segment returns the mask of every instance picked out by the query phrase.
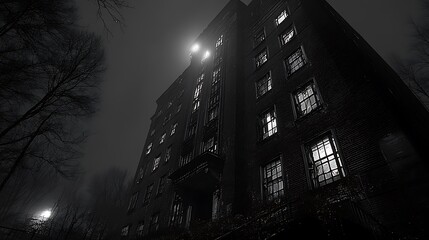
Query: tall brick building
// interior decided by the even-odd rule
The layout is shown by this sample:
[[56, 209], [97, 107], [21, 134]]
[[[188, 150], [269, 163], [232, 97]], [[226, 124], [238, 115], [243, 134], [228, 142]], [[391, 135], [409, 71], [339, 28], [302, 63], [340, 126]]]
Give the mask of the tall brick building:
[[195, 41], [197, 45], [192, 49], [190, 65], [159, 98], [135, 177], [129, 204], [121, 233], [122, 238], [136, 239], [271, 239], [316, 237], [320, 239], [377, 239], [424, 236], [428, 203], [426, 196], [428, 189], [426, 168], [429, 155], [425, 150], [429, 145], [429, 114], [396, 74], [356, 32], [323, 0], [254, 0], [247, 6], [238, 0], [231, 0]]

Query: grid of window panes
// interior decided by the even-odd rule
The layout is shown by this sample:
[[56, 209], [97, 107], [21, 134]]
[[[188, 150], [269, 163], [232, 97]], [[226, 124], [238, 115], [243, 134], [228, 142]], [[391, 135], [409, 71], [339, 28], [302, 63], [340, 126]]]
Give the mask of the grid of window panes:
[[174, 197], [172, 209], [171, 214], [170, 222], [170, 226], [179, 226], [182, 224], [183, 218], [183, 202], [181, 197], [177, 194], [175, 194]]
[[288, 43], [295, 35], [295, 32], [293, 27], [292, 27], [285, 32], [280, 35], [281, 44], [284, 45]]
[[148, 186], [147, 186], [145, 195], [143, 203], [143, 205], [145, 205], [149, 203], [152, 193], [153, 188], [153, 184], [152, 184]]
[[310, 173], [314, 187], [318, 187], [323, 186], [339, 179], [345, 176], [345, 174], [338, 150], [336, 146], [335, 141], [331, 134], [326, 136], [315, 142], [308, 147], [308, 155], [311, 160], [310, 165]]
[[261, 79], [256, 82], [256, 85], [257, 97], [259, 97], [263, 95], [272, 89], [272, 81], [270, 73], [268, 73]]
[[288, 75], [292, 74], [298, 70], [306, 64], [306, 60], [303, 53], [302, 48], [300, 48], [297, 50], [285, 60], [286, 65], [288, 70]]
[[138, 198], [139, 192], [137, 192], [133, 194], [130, 200], [128, 208], [128, 211], [130, 211], [134, 209], [136, 205]]
[[188, 127], [186, 137], [189, 138], [195, 134], [196, 132], [197, 126], [197, 122], [195, 121], [190, 121], [188, 125]]
[[208, 120], [209, 122], [217, 118], [219, 113], [219, 108], [217, 104], [216, 106], [211, 108], [211, 109], [208, 110]]
[[319, 98], [314, 82], [310, 82], [310, 83], [306, 85], [300, 89], [294, 94], [295, 104], [297, 111], [297, 113], [298, 117], [303, 116], [309, 113], [320, 105], [320, 101]]
[[274, 161], [270, 163], [269, 163], [263, 167], [263, 181], [264, 195], [266, 200], [272, 200], [279, 197], [284, 195], [284, 185], [283, 180], [282, 167], [281, 158], [279, 157]]
[[277, 132], [276, 114], [274, 109], [270, 110], [272, 111], [265, 112], [262, 116], [261, 123], [262, 121], [262, 138], [265, 139], [271, 136]]
[[258, 32], [257, 33], [254, 38], [254, 46], [257, 46], [265, 40], [265, 33], [264, 29], [262, 29]]
[[204, 142], [203, 145], [203, 152], [207, 152], [208, 151], [213, 153], [217, 153], [218, 148], [217, 144], [217, 140], [216, 137], [211, 137], [211, 138]]
[[179, 166], [183, 166], [190, 162], [192, 160], [193, 156], [192, 152], [188, 153], [184, 155], [182, 155], [180, 160], [179, 162]]
[[144, 227], [144, 223], [143, 221], [141, 222], [137, 225], [136, 232], [137, 237], [142, 237], [143, 235]]
[[255, 57], [256, 67], [257, 68], [261, 67], [266, 61], [267, 63], [268, 58], [268, 54], [267, 49], [265, 49], [261, 52]]
[[223, 35], [219, 35], [221, 36], [217, 39], [215, 46], [216, 50], [217, 49], [221, 46], [223, 45]]
[[159, 214], [155, 214], [151, 216], [149, 228], [149, 232], [156, 232], [158, 230], [159, 226]]
[[154, 171], [159, 167], [160, 159], [161, 161], [161, 157], [159, 154], [158, 156], [154, 158], [153, 166], [152, 171]]
[[281, 12], [278, 16], [275, 21], [276, 23], [276, 25], [280, 25], [288, 16], [288, 15], [286, 10], [285, 10]]

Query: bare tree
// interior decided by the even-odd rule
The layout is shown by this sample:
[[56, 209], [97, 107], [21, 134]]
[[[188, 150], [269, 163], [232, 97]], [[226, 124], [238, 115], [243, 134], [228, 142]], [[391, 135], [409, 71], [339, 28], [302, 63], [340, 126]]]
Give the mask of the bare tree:
[[91, 0], [96, 3], [97, 7], [97, 15], [101, 20], [103, 22], [104, 28], [108, 34], [112, 34], [109, 27], [108, 20], [110, 20], [117, 24], [122, 28], [125, 24], [124, 23], [124, 19], [123, 15], [121, 11], [125, 8], [129, 8], [130, 6], [127, 0]]
[[65, 1], [49, 0], [34, 0], [32, 1], [10, 1], [2, 2], [0, 11], [4, 24], [0, 28], [0, 98], [0, 193], [4, 188], [6, 184], [20, 167], [28, 168], [33, 166], [39, 161], [47, 163], [63, 176], [69, 176], [76, 170], [77, 164], [76, 160], [80, 155], [78, 149], [79, 144], [86, 138], [81, 128], [80, 121], [94, 112], [97, 99], [97, 90], [100, 74], [103, 70], [103, 55], [100, 41], [94, 35], [74, 29], [68, 20], [74, 15], [73, 9]]

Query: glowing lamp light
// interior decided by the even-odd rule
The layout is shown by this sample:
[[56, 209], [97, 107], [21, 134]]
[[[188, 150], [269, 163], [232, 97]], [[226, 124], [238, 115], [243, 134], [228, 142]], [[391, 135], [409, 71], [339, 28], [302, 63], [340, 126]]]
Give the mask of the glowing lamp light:
[[199, 44], [194, 44], [191, 48], [191, 52], [194, 53], [198, 52], [200, 48]]
[[42, 220], [46, 220], [51, 217], [52, 211], [50, 210], [44, 210], [46, 211], [42, 211], [39, 216], [40, 219]]
[[208, 51], [207, 50], [203, 56], [203, 60], [202, 58], [203, 61], [207, 59], [210, 55], [210, 52]]

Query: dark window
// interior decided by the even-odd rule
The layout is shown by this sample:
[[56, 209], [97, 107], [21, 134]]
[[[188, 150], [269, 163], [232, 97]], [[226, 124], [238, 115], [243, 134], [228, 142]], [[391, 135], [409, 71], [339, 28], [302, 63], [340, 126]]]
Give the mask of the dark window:
[[171, 157], [171, 152], [172, 146], [170, 146], [166, 149], [165, 158], [165, 162], [168, 162]]
[[190, 137], [194, 135], [196, 133], [197, 123], [192, 121], [193, 122], [190, 122], [188, 126], [187, 133], [186, 137]]
[[144, 226], [144, 222], [142, 221], [137, 225], [136, 232], [137, 237], [141, 237], [143, 236]]
[[170, 225], [171, 226], [179, 226], [182, 224], [183, 218], [183, 202], [181, 197], [176, 193], [174, 196], [172, 208], [171, 212]]
[[263, 167], [263, 183], [264, 195], [265, 199], [269, 201], [284, 195], [284, 189], [282, 169], [282, 164], [281, 159], [279, 156], [277, 159], [269, 163]]
[[192, 160], [193, 156], [192, 152], [190, 152], [186, 154], [181, 156], [180, 163], [179, 161], [179, 166], [183, 166], [190, 162]]
[[163, 126], [170, 120], [171, 116], [171, 114], [167, 114], [169, 115], [166, 115], [163, 122]]
[[290, 75], [297, 71], [298, 70], [306, 64], [306, 61], [302, 48], [300, 48], [297, 50], [285, 60], [286, 67], [287, 67], [288, 74]]
[[136, 182], [136, 183], [140, 183], [142, 180], [144, 176], [144, 168], [142, 167], [140, 167], [138, 171]]
[[157, 212], [156, 214], [152, 215], [150, 220], [149, 231], [150, 232], [154, 232], [158, 231], [159, 225], [159, 215]]
[[135, 192], [137, 193], [134, 193], [130, 199], [129, 205], [128, 207], [128, 211], [130, 211], [134, 209], [136, 205], [138, 198], [139, 192]]
[[261, 79], [256, 82], [256, 85], [257, 97], [260, 97], [265, 94], [272, 89], [272, 81], [270, 73], [268, 73]]
[[263, 64], [267, 62], [268, 58], [268, 53], [266, 48], [255, 57], [256, 67], [257, 68], [261, 67]]
[[277, 131], [276, 113], [274, 108], [271, 110], [266, 112], [261, 115], [262, 133], [262, 139], [265, 139], [275, 134]]
[[345, 174], [340, 156], [338, 150], [337, 146], [334, 139], [331, 133], [321, 138], [308, 145], [306, 148], [309, 161], [309, 171], [313, 186], [314, 187], [318, 187], [323, 186], [339, 179], [345, 176]]
[[121, 237], [127, 237], [129, 233], [129, 231], [130, 225], [129, 225], [122, 227], [121, 232]]
[[148, 186], [147, 185], [145, 197], [143, 203], [143, 205], [147, 205], [150, 201], [150, 200], [152, 193], [153, 188], [153, 184], [152, 184]]
[[162, 193], [164, 190], [165, 185], [166, 181], [166, 176], [164, 175], [165, 176], [161, 176], [161, 177], [158, 184], [157, 195], [163, 194]]
[[216, 106], [210, 109], [209, 108], [208, 115], [208, 121], [212, 121], [212, 120], [216, 119], [219, 113], [219, 108], [217, 104]]
[[177, 107], [176, 113], [179, 113], [181, 110], [182, 105], [180, 103]]
[[285, 10], [281, 12], [275, 20], [275, 22], [277, 26], [281, 24], [288, 16], [287, 11]]
[[284, 45], [288, 43], [295, 35], [295, 32], [293, 27], [292, 27], [288, 29], [280, 35], [280, 40], [282, 45]]
[[254, 46], [257, 46], [265, 40], [265, 33], [264, 29], [261, 29], [254, 37]]
[[152, 129], [150, 133], [150, 136], [153, 136], [155, 133], [155, 129]]
[[313, 81], [310, 82], [299, 89], [294, 93], [294, 99], [295, 105], [297, 112], [297, 116], [300, 117], [305, 115], [309, 113], [313, 110], [320, 106], [320, 101], [316, 87]]
[[206, 140], [203, 144], [203, 152], [204, 152], [208, 151], [213, 153], [217, 153], [218, 147], [217, 138], [215, 137], [211, 137], [210, 139]]

